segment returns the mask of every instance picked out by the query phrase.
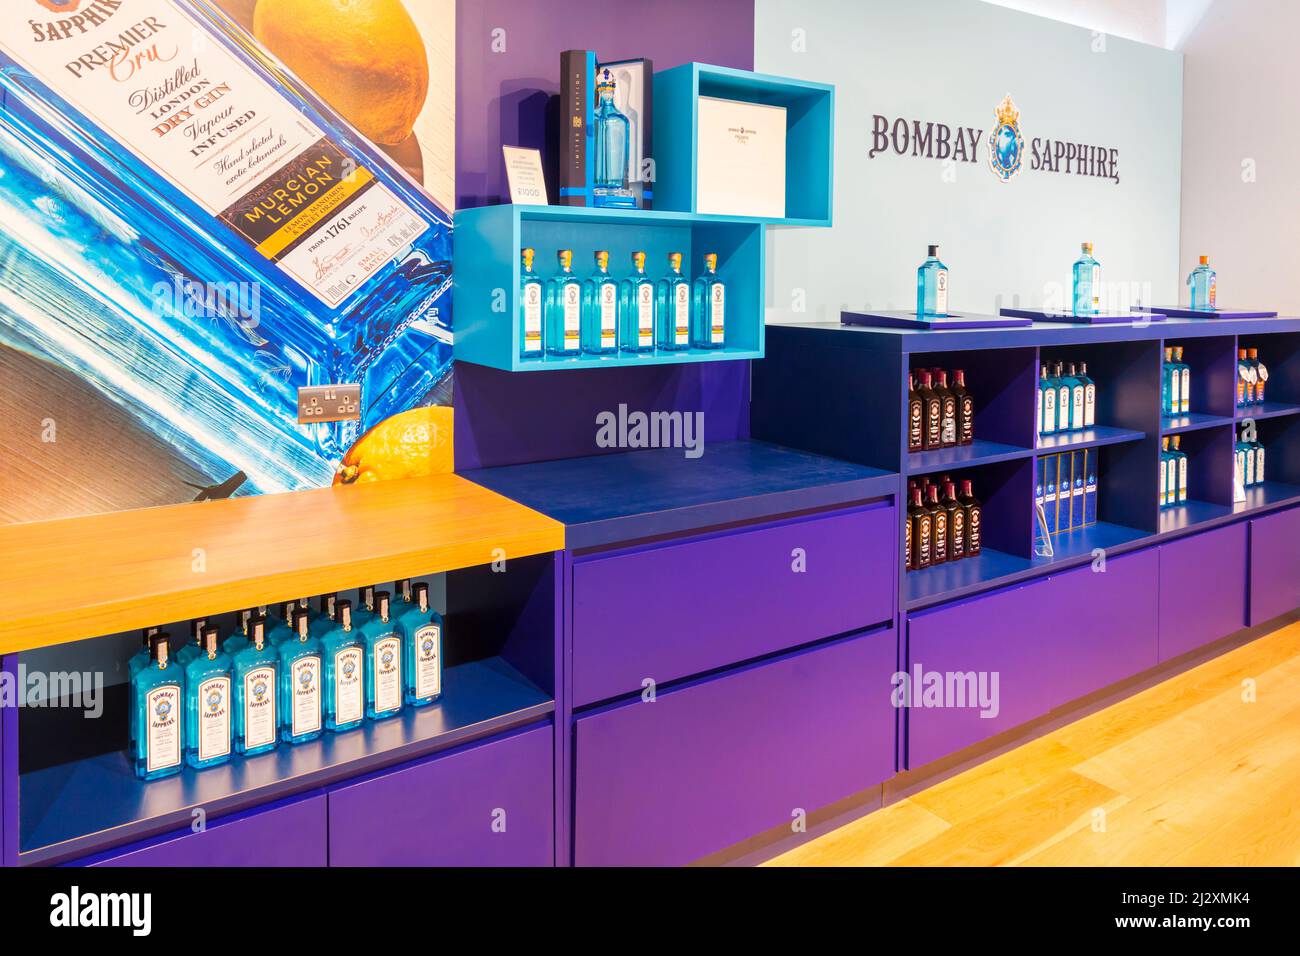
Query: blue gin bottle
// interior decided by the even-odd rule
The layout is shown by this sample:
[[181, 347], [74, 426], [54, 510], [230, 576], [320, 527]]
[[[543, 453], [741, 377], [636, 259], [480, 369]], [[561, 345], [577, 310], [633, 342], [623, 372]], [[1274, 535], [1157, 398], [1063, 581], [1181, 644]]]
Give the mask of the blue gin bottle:
[[142, 780], [153, 780], [177, 774], [182, 767], [184, 740], [184, 674], [180, 666], [169, 658], [168, 635], [161, 632], [151, 636], [151, 660], [132, 679], [132, 706], [138, 731], [133, 752], [135, 775]]
[[1057, 430], [1057, 412], [1056, 408], [1057, 390], [1049, 376], [1049, 371], [1047, 365], [1041, 365], [1038, 389], [1038, 415], [1039, 433], [1043, 435], [1054, 434]]
[[630, 123], [627, 117], [619, 111], [614, 101], [616, 83], [609, 69], [601, 69], [596, 80], [597, 105], [593, 121], [595, 132], [595, 181], [593, 185], [593, 198], [595, 206], [634, 207], [636, 202], [629, 187]]
[[1054, 368], [1053, 375], [1051, 380], [1057, 388], [1057, 432], [1066, 431], [1071, 429], [1072, 391], [1071, 384], [1064, 372], [1064, 366], [1062, 362], [1057, 362]]
[[[149, 627], [142, 630], [142, 647], [131, 658], [128, 662], [128, 669], [129, 677], [133, 680], [136, 674], [147, 666], [153, 659], [151, 638], [161, 630], [157, 627]], [[129, 753], [134, 754], [137, 737], [136, 708], [131, 707], [129, 723], [130, 745]]]
[[405, 656], [404, 668], [405, 680], [405, 702], [416, 707], [427, 705], [437, 700], [441, 696], [443, 619], [437, 611], [431, 610], [428, 597], [428, 585], [422, 582], [415, 585], [413, 601], [399, 605], [397, 625], [402, 637]]
[[719, 349], [725, 346], [725, 335], [726, 291], [725, 284], [717, 274], [717, 253], [706, 253], [704, 257], [704, 271], [693, 283], [694, 290], [692, 347], [702, 349]]
[[319, 597], [319, 609], [311, 621], [310, 628], [314, 636], [321, 638], [336, 627], [338, 598], [336, 593], [328, 593]]
[[249, 645], [250, 620], [255, 617], [261, 617], [265, 628], [265, 617], [267, 610], [267, 606], [258, 606], [260, 607], [241, 610], [238, 616], [239, 625], [237, 629], [224, 639], [222, 646], [223, 651], [232, 657], [241, 650]]
[[184, 670], [190, 662], [204, 653], [202, 633], [207, 626], [207, 618], [199, 618], [191, 622], [191, 632], [192, 640], [184, 645], [175, 655], [175, 660]]
[[334, 627], [321, 636], [323, 667], [323, 707], [325, 728], [332, 732], [346, 731], [362, 725], [365, 715], [365, 644], [361, 632], [354, 627], [351, 601], [343, 598], [336, 603]]
[[366, 717], [370, 719], [382, 719], [400, 714], [403, 704], [403, 639], [396, 622], [390, 617], [390, 597], [387, 591], [377, 591], [375, 595], [375, 613], [361, 628], [365, 647]]
[[1088, 376], [1086, 363], [1080, 363], [1077, 378], [1083, 386], [1084, 392], [1083, 407], [1084, 411], [1083, 428], [1091, 428], [1095, 427], [1096, 400], [1096, 383]]
[[654, 282], [646, 272], [646, 252], [636, 250], [632, 255], [633, 272], [620, 282], [620, 350], [631, 353], [649, 353], [655, 350], [654, 291]]
[[151, 638], [161, 630], [157, 627], [150, 627], [142, 630], [142, 646], [131, 658], [128, 663], [129, 676], [134, 677], [136, 673], [152, 661], [152, 647]]
[[1093, 243], [1084, 241], [1081, 246], [1081, 257], [1073, 264], [1073, 309], [1075, 315], [1085, 315], [1094, 314], [1100, 311], [1100, 265], [1093, 256]]
[[323, 678], [322, 667], [323, 649], [321, 641], [310, 634], [310, 617], [309, 612], [298, 607], [293, 613], [292, 637], [279, 645], [281, 740], [291, 744], [300, 744], [320, 737], [323, 729], [322, 689]]
[[265, 618], [259, 616], [248, 619], [248, 644], [233, 655], [234, 708], [235, 712], [234, 731], [236, 752], [249, 756], [272, 750], [276, 746], [278, 729], [277, 716], [277, 699], [279, 668], [279, 653], [266, 641]]
[[540, 358], [543, 354], [543, 284], [539, 276], [534, 270], [535, 249], [529, 247], [521, 250], [520, 314], [519, 319], [522, 337], [520, 354], [522, 358]]
[[185, 758], [188, 765], [196, 769], [204, 769], [228, 762], [233, 749], [232, 713], [233, 709], [232, 660], [220, 648], [217, 628], [204, 625], [200, 631], [202, 651], [185, 666]]
[[1190, 308], [1194, 310], [1211, 311], [1216, 309], [1217, 293], [1217, 273], [1209, 266], [1208, 256], [1200, 255], [1198, 265], [1189, 275], [1187, 281], [1190, 298]]
[[572, 270], [572, 251], [565, 249], [557, 252], [558, 272], [548, 280], [545, 307], [546, 354], [561, 356], [571, 356], [581, 354], [581, 284]]
[[292, 639], [296, 636], [293, 622], [297, 607], [297, 603], [293, 601], [280, 603], [277, 607], [277, 616], [273, 619], [268, 621], [268, 628], [266, 636], [267, 642], [277, 649], [287, 641]]
[[1067, 387], [1070, 400], [1069, 423], [1069, 429], [1073, 431], [1082, 430], [1085, 426], [1085, 413], [1086, 387], [1084, 382], [1078, 377], [1075, 363], [1069, 363], [1063, 383]]
[[656, 308], [657, 348], [668, 351], [688, 350], [690, 343], [690, 285], [681, 272], [682, 256], [681, 252], [673, 252], [668, 255], [669, 271], [656, 283]]
[[375, 611], [375, 596], [376, 590], [373, 585], [368, 585], [358, 589], [358, 604], [353, 605], [352, 614], [352, 620], [354, 628], [360, 629], [373, 618]]
[[917, 270], [917, 316], [946, 316], [948, 305], [948, 268], [938, 257], [939, 245], [929, 245], [927, 258]]
[[595, 253], [595, 270], [582, 284], [581, 327], [582, 350], [589, 354], [610, 354], [617, 351], [618, 339], [618, 291], [616, 282], [608, 271], [609, 251], [601, 250]]

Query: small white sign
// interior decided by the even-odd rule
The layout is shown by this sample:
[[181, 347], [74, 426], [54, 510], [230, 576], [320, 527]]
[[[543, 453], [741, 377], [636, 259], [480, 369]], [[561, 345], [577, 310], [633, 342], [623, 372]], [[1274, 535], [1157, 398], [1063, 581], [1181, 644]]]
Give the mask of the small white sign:
[[512, 202], [518, 204], [546, 205], [548, 201], [540, 151], [536, 149], [502, 146]]
[[781, 218], [785, 216], [787, 114], [784, 107], [700, 96], [698, 103], [697, 212], [704, 214], [742, 215]]

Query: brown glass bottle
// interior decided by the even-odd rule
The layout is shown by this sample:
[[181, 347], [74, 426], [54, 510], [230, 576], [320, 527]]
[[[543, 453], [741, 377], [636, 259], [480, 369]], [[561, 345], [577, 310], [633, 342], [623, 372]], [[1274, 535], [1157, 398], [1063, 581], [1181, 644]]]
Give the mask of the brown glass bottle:
[[973, 398], [967, 388], [963, 369], [956, 369], [953, 373], [954, 379], [951, 390], [955, 397], [957, 421], [956, 425], [957, 439], [957, 445], [969, 445], [973, 443], [973, 417], [974, 411]]
[[918, 388], [919, 372], [914, 372], [909, 375], [908, 408], [908, 449], [909, 453], [921, 451], [923, 447], [924, 419], [924, 402]]
[[931, 485], [928, 489], [928, 499], [926, 503], [926, 509], [932, 516], [932, 551], [931, 564], [945, 563], [948, 559], [949, 538], [948, 529], [949, 516], [939, 499], [939, 489], [937, 485]]
[[966, 556], [976, 556], [981, 552], [982, 544], [982, 505], [975, 497], [973, 493], [973, 485], [971, 479], [963, 479], [959, 500], [966, 513]]
[[945, 493], [941, 501], [941, 505], [947, 514], [948, 550], [948, 560], [953, 561], [966, 557], [967, 532], [965, 507], [958, 500], [954, 483], [950, 481], [945, 484]]
[[957, 400], [956, 396], [949, 387], [947, 371], [938, 370], [935, 379], [936, 384], [934, 390], [940, 399], [941, 415], [940, 430], [941, 446], [946, 447], [956, 446], [958, 440], [957, 421]]
[[933, 516], [922, 503], [922, 495], [920, 487], [912, 491], [912, 500], [908, 510], [908, 520], [912, 527], [912, 569], [921, 569], [929, 567], [932, 562], [932, 538]]
[[932, 450], [942, 447], [941, 437], [942, 409], [941, 398], [932, 387], [932, 377], [930, 372], [924, 370], [920, 375], [918, 394], [922, 397], [923, 409], [923, 429], [922, 446], [924, 450]]

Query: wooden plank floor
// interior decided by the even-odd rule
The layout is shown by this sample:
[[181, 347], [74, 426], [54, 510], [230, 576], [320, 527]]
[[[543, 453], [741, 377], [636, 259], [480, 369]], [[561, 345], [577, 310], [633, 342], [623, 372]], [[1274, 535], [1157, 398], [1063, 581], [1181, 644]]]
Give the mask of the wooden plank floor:
[[776, 857], [768, 865], [822, 866], [889, 865], [1189, 865], [1300, 865], [1300, 621], [1115, 704]]

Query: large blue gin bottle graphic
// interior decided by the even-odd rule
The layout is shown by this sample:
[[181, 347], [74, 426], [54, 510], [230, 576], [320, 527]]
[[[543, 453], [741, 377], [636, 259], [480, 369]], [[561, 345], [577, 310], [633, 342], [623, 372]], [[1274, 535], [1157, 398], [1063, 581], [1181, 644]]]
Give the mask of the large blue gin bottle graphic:
[[137, 673], [132, 680], [132, 703], [137, 731], [132, 754], [135, 773], [142, 780], [152, 780], [176, 774], [181, 770], [184, 741], [183, 729], [184, 703], [184, 675], [180, 666], [169, 658], [168, 634], [158, 633], [151, 636], [151, 661]]
[[596, 82], [597, 104], [593, 122], [595, 130], [595, 181], [593, 189], [594, 206], [635, 207], [635, 198], [629, 186], [630, 123], [627, 117], [619, 111], [614, 101], [616, 84], [610, 69], [601, 69]]
[[[48, 1], [11, 0], [0, 17], [0, 239], [0, 341], [69, 368], [218, 481], [242, 470], [249, 490], [274, 491], [328, 483], [339, 458], [364, 429], [444, 386], [450, 366], [450, 218], [390, 162], [211, 4], [183, 0], [81, 3], [81, 14], [52, 11]], [[295, 396], [299, 386], [350, 382], [362, 385], [362, 421], [299, 426]]]
[[233, 708], [232, 665], [231, 658], [220, 649], [217, 628], [205, 625], [199, 628], [201, 652], [192, 658], [185, 667], [185, 755], [187, 764], [196, 769], [204, 769], [228, 762], [232, 753], [233, 737], [232, 712]]

